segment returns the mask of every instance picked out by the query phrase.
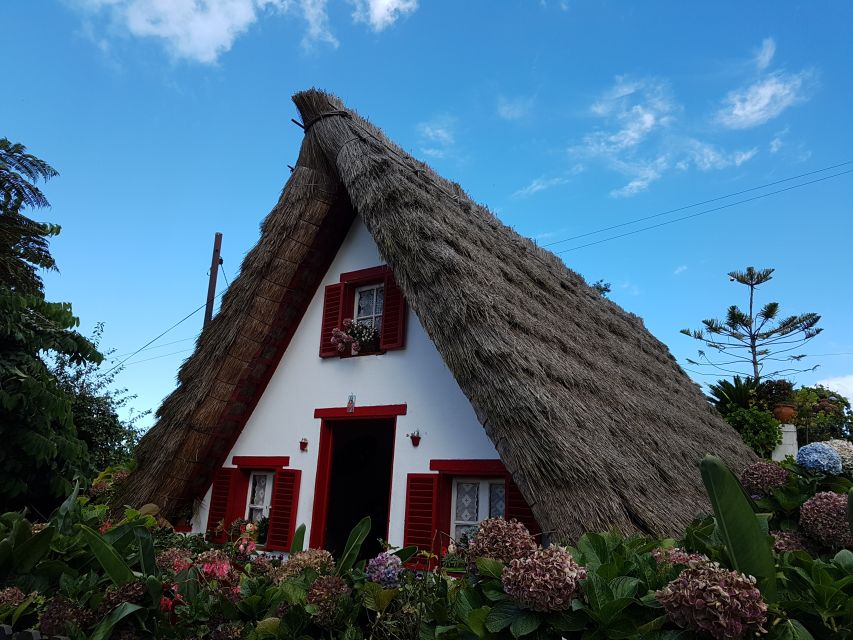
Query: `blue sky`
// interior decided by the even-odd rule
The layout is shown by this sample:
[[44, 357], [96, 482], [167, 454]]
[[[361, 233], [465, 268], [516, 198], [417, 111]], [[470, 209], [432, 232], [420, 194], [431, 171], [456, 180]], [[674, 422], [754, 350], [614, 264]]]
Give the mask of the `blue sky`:
[[[99, 321], [107, 323], [103, 345], [129, 354], [204, 302], [213, 233], [223, 231], [224, 270], [230, 280], [258, 236], [258, 225], [275, 202], [302, 141], [290, 95], [313, 85], [337, 94], [413, 154], [460, 184], [515, 229], [545, 245], [617, 224], [853, 160], [853, 49], [853, 4], [837, 2], [670, 3], [660, 2], [333, 0], [8, 0], [0, 5], [6, 52], [16, 52], [6, 70], [0, 134], [23, 143], [62, 173], [45, 188], [54, 208], [39, 215], [64, 226], [52, 249], [61, 271], [46, 278], [49, 299], [71, 301], [86, 333]], [[788, 313], [817, 311], [825, 331], [805, 350], [813, 356], [819, 370], [796, 377], [802, 384], [825, 380], [853, 396], [853, 336], [850, 332], [853, 222], [853, 173], [621, 238], [610, 237], [712, 207], [695, 208], [642, 223], [553, 245], [568, 265], [590, 279], [612, 282], [612, 299], [639, 316], [682, 362], [698, 345], [677, 333], [744, 301], [742, 287], [729, 283], [726, 272], [750, 265], [776, 267], [776, 279], [761, 289], [762, 300], [780, 300]], [[202, 322], [200, 312], [129, 362], [119, 381], [139, 395], [136, 408], [155, 408], [168, 392]], [[853, 167], [849, 165], [800, 180], [818, 179]]]

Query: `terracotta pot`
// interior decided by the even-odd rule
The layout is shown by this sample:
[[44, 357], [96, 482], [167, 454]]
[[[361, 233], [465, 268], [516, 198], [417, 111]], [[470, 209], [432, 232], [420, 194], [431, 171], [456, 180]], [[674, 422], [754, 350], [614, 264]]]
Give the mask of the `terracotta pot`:
[[301, 440], [299, 444], [300, 446], [300, 450], [303, 451], [307, 451], [308, 447], [308, 441], [306, 440]]
[[788, 424], [797, 414], [796, 406], [789, 403], [781, 403], [776, 405], [773, 411], [773, 414], [775, 418], [784, 424]]
[[414, 447], [418, 447], [421, 440], [421, 436], [419, 435], [411, 435], [410, 437], [413, 445]]

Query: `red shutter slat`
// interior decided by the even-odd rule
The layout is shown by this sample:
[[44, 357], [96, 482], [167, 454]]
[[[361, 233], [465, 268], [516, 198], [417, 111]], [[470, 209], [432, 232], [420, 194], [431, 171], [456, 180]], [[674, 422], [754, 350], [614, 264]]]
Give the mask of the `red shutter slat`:
[[511, 477], [507, 477], [506, 482], [506, 512], [505, 516], [507, 520], [514, 518], [525, 525], [532, 535], [541, 535], [541, 529], [523, 495], [520, 490]]
[[384, 289], [384, 307], [380, 340], [380, 350], [386, 350], [403, 349], [405, 342], [406, 316], [406, 305], [402, 292], [397, 285], [392, 273], [389, 268], [385, 276]]
[[328, 285], [324, 291], [324, 300], [321, 327], [320, 357], [333, 357], [339, 355], [336, 345], [332, 344], [331, 340], [333, 328], [340, 327], [342, 320], [342, 307], [345, 284], [343, 283]]
[[301, 471], [293, 469], [281, 469], [276, 472], [274, 483], [270, 512], [268, 533], [266, 545], [267, 549], [289, 551], [291, 546], [296, 526], [297, 509], [301, 478]]
[[[231, 468], [220, 468], [216, 473], [213, 481], [208, 515], [207, 530], [210, 540], [217, 543], [225, 542], [228, 533], [223, 529], [228, 526], [225, 520], [228, 512], [229, 498], [231, 493], [232, 477], [238, 470]], [[215, 533], [220, 524], [223, 530]]]
[[437, 488], [438, 474], [420, 474], [414, 473], [407, 476], [406, 502], [404, 532], [404, 547], [415, 546], [422, 551], [432, 551], [436, 542], [437, 510]]

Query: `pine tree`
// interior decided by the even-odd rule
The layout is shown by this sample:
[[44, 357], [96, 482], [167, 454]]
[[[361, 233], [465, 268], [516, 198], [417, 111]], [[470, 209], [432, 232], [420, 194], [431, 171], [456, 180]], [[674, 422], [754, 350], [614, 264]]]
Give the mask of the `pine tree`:
[[[823, 330], [817, 326], [821, 316], [815, 313], [807, 313], [785, 317], [779, 317], [780, 307], [779, 302], [769, 302], [756, 311], [755, 304], [755, 289], [773, 278], [774, 268], [756, 270], [752, 265], [742, 272], [736, 271], [728, 273], [730, 280], [746, 286], [749, 291], [748, 311], [743, 311], [734, 304], [728, 308], [725, 320], [707, 319], [702, 321], [703, 328], [695, 330], [684, 329], [680, 332], [702, 342], [717, 352], [719, 357], [713, 361], [704, 350], [698, 350], [699, 360], [686, 359], [692, 365], [709, 366], [728, 373], [742, 374], [744, 366], [751, 371], [751, 377], [755, 384], [760, 383], [762, 377], [771, 378], [812, 370], [816, 367], [802, 369], [792, 366], [786, 367], [776, 363], [798, 363], [807, 355], [790, 353], [798, 350]], [[769, 364], [771, 371], [764, 371]]]

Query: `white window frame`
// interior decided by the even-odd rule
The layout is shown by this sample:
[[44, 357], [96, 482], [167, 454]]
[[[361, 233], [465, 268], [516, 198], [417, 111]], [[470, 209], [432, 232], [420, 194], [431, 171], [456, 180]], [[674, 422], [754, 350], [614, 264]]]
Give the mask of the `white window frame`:
[[[494, 484], [503, 485], [506, 491], [506, 482], [503, 478], [497, 477], [473, 477], [459, 476], [453, 478], [452, 484], [450, 522], [451, 520], [451, 536], [453, 540], [458, 540], [457, 531], [457, 527], [466, 527], [475, 526], [484, 520], [489, 518], [490, 494], [490, 486]], [[457, 487], [460, 482], [466, 484], [479, 483], [478, 498], [478, 520], [475, 522], [460, 521], [456, 519]], [[506, 501], [506, 492], [503, 499]], [[500, 514], [501, 518], [506, 514]]]
[[[274, 476], [274, 472], [270, 471], [252, 471], [250, 474], [248, 490], [246, 501], [247, 505], [245, 513], [245, 519], [250, 521], [250, 513], [253, 508], [262, 508], [262, 517], [269, 517], [273, 488]], [[258, 476], [266, 476], [267, 480], [263, 504], [254, 504], [251, 502], [252, 496], [252, 491], [254, 478]]]
[[[370, 319], [374, 328], [380, 331], [384, 312], [384, 282], [376, 282], [371, 284], [357, 287], [354, 292], [354, 297], [353, 320], [356, 322], [363, 322]], [[374, 295], [372, 314], [360, 317], [358, 316], [359, 298], [361, 293], [368, 290], [383, 290], [383, 305], [382, 309], [378, 314], [376, 311], [376, 296]]]

